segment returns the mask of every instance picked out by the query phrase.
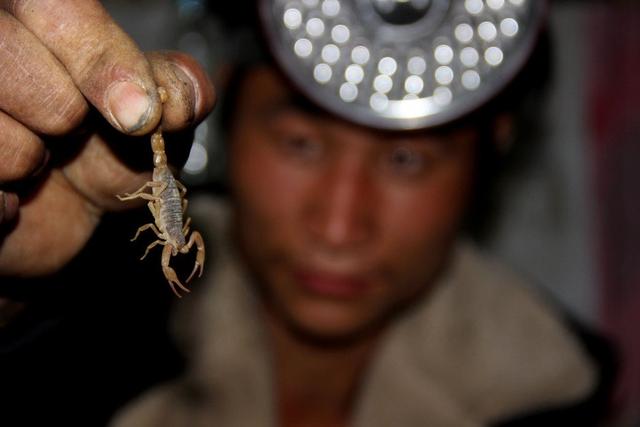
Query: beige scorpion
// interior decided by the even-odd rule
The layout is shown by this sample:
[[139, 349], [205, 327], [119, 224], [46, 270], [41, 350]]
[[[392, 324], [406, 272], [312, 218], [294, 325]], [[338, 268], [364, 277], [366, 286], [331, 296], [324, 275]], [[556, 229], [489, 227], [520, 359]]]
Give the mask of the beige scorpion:
[[[183, 218], [187, 208], [186, 189], [183, 184], [176, 180], [168, 167], [163, 138], [160, 126], [151, 137], [154, 167], [152, 181], [147, 182], [140, 188], [131, 194], [125, 193], [124, 196], [116, 195], [122, 201], [140, 198], [149, 201], [147, 205], [154, 218], [154, 223], [149, 223], [139, 227], [131, 242], [135, 240], [143, 230], [151, 229], [159, 239], [149, 244], [141, 260], [145, 258], [149, 251], [157, 245], [164, 245], [161, 263], [164, 275], [175, 294], [181, 297], [175, 285], [185, 292], [190, 292], [179, 280], [174, 269], [170, 267], [170, 259], [179, 253], [187, 254], [195, 243], [197, 252], [194, 268], [185, 283], [189, 283], [195, 273], [199, 270], [198, 278], [202, 275], [205, 256], [204, 240], [198, 231], [193, 231], [188, 241], [186, 237], [189, 233], [190, 217], [183, 223]], [[166, 90], [159, 88], [160, 100], [165, 103], [167, 97]], [[150, 187], [151, 193], [145, 192]]]

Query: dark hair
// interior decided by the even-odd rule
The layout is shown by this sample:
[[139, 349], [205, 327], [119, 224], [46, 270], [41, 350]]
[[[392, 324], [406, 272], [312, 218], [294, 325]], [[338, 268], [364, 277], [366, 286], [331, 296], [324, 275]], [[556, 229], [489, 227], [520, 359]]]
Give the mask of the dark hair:
[[[475, 187], [465, 226], [468, 233], [477, 240], [481, 240], [490, 235], [500, 211], [502, 188], [505, 183], [527, 167], [534, 155], [534, 151], [540, 146], [539, 142], [542, 126], [540, 114], [552, 74], [551, 53], [552, 45], [548, 31], [544, 30], [540, 35], [538, 42], [531, 56], [518, 75], [501, 93], [480, 109], [463, 120], [470, 120], [480, 131], [480, 140], [477, 147]], [[513, 132], [507, 145], [498, 145], [495, 140], [495, 132], [494, 128], [496, 118], [507, 113], [513, 121]]]

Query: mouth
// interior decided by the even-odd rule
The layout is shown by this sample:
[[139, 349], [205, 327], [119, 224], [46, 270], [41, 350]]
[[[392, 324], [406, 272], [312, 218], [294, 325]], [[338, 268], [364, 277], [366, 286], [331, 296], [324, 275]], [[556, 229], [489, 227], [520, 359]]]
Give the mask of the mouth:
[[317, 296], [334, 299], [354, 299], [364, 296], [372, 287], [372, 282], [368, 279], [366, 275], [354, 274], [346, 274], [315, 270], [300, 270], [294, 273], [295, 282], [305, 291]]

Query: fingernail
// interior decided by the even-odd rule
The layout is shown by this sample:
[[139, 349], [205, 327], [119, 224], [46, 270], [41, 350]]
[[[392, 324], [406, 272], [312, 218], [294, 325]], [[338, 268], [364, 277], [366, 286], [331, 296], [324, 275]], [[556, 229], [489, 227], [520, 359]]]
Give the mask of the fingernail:
[[107, 100], [107, 105], [114, 120], [121, 130], [129, 133], [134, 132], [144, 126], [149, 118], [151, 110], [151, 100], [145, 91], [139, 86], [133, 82], [121, 81], [113, 84], [108, 91]]
[[185, 67], [178, 63], [172, 62], [171, 64], [176, 72], [176, 76], [182, 80], [190, 85], [194, 95], [193, 104], [191, 107], [193, 111], [191, 115], [194, 115], [200, 106], [200, 97], [199, 82], [197, 78], [193, 75], [187, 67]]
[[13, 220], [16, 216], [18, 212], [19, 204], [19, 200], [16, 194], [4, 192], [0, 191], [0, 222], [7, 222]]

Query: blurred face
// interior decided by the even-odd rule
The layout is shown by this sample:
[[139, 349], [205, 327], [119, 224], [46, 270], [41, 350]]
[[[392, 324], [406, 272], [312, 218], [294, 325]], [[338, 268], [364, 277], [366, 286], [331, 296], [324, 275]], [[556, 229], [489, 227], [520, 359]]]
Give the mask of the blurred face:
[[276, 319], [307, 335], [325, 340], [342, 339], [383, 326], [390, 315], [418, 298], [429, 286], [446, 261], [468, 198], [473, 171], [475, 133], [469, 129], [443, 134], [396, 134], [363, 128], [317, 112], [304, 103], [274, 72], [266, 67], [250, 71], [241, 89], [231, 133], [230, 170], [237, 212], [237, 231], [243, 253], [263, 292], [267, 306]]

